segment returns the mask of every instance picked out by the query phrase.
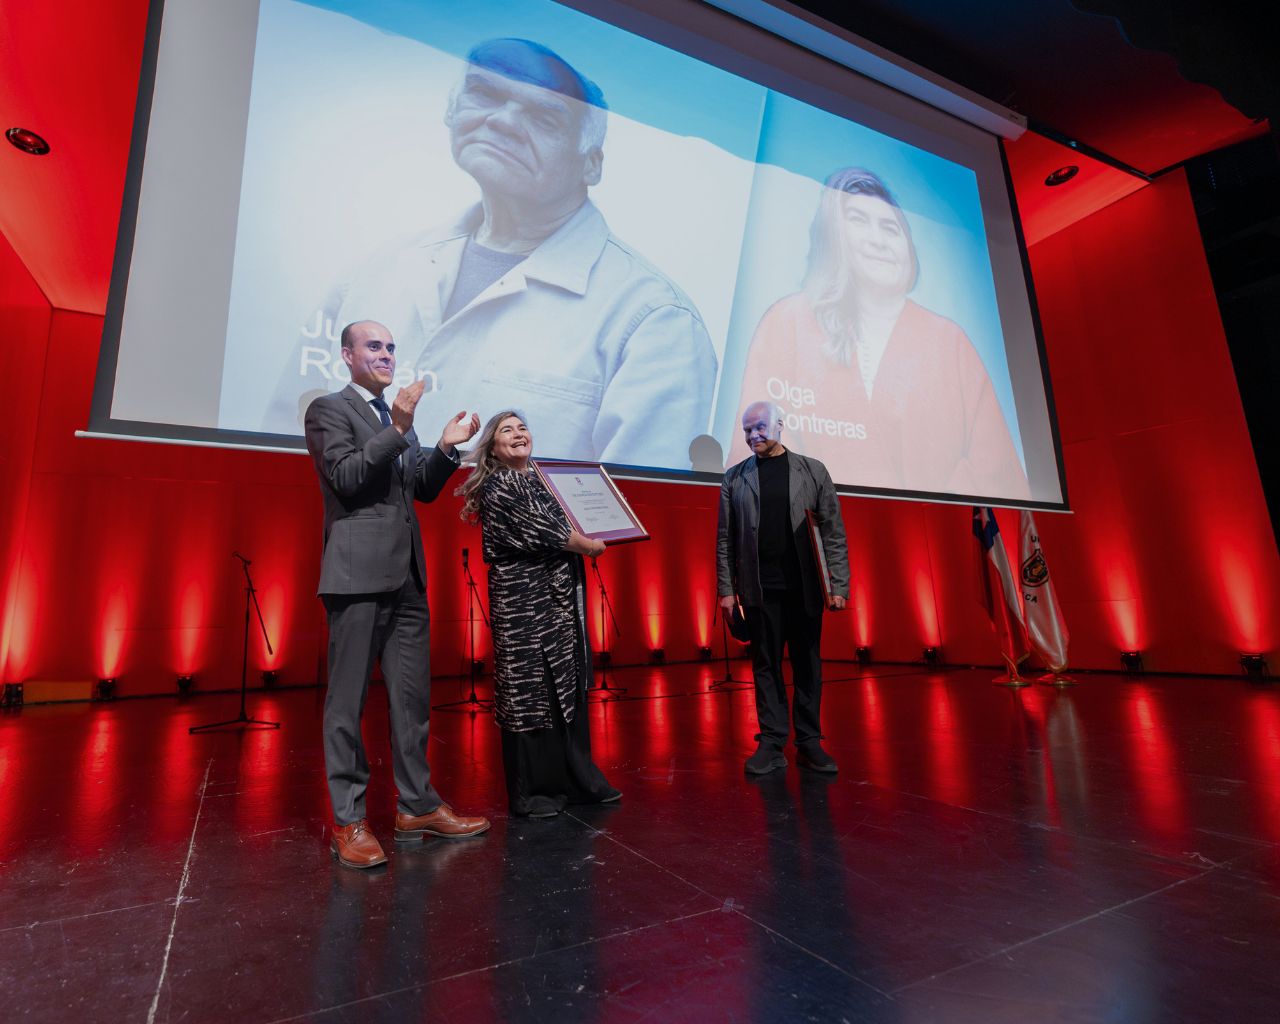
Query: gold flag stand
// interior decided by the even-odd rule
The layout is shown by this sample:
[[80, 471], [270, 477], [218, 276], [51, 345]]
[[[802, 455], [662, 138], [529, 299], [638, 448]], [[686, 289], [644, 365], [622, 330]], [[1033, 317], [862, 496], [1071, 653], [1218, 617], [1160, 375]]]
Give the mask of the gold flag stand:
[[998, 676], [993, 679], [993, 684], [1010, 688], [1023, 688], [1031, 685], [1030, 681], [1020, 676], [1018, 672], [1018, 668], [1021, 661], [1025, 661], [1027, 656], [1025, 654], [1017, 663], [1005, 656], [1005, 661], [1009, 671], [1004, 675]]

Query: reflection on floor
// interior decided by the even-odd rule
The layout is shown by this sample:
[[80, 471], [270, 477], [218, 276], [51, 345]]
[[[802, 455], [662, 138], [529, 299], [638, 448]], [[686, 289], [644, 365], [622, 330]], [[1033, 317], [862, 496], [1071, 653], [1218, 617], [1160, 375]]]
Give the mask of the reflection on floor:
[[[434, 713], [430, 751], [435, 780], [457, 808], [494, 817], [493, 832], [479, 840], [394, 846], [384, 694], [372, 693], [365, 727], [374, 771], [369, 816], [392, 854], [387, 868], [357, 874], [329, 859], [317, 690], [253, 696], [250, 712], [283, 721], [281, 730], [189, 736], [188, 726], [234, 713], [233, 696], [32, 708], [0, 717], [0, 983], [7, 1019], [26, 1021], [802, 1021], [1260, 1021], [1280, 1018], [1280, 692], [1228, 681], [1086, 677], [1074, 691], [996, 689], [988, 673], [829, 665], [823, 719], [841, 772], [832, 779], [788, 769], [754, 781], [741, 772], [755, 729], [750, 689], [706, 692], [719, 667], [685, 665], [617, 672], [628, 697], [591, 706], [596, 759], [626, 794], [620, 807], [579, 808], [549, 821], [507, 819], [496, 729], [488, 715]], [[456, 682], [438, 682], [436, 700], [453, 699]]]

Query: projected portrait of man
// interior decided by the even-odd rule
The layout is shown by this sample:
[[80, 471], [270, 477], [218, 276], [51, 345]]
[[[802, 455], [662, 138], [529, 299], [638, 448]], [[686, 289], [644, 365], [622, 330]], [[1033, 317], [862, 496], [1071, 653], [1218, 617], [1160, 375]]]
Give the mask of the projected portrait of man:
[[[377, 258], [334, 294], [320, 322], [343, 323], [368, 317], [386, 323], [400, 343], [402, 381], [426, 380], [428, 406], [491, 409], [518, 404], [543, 425], [539, 445], [547, 456], [685, 468], [689, 441], [706, 430], [717, 365], [713, 348], [698, 311], [683, 291], [613, 234], [587, 193], [603, 176], [606, 108], [600, 89], [550, 49], [523, 39], [496, 39], [474, 46], [445, 111], [453, 160], [479, 187], [480, 201], [455, 221]], [[330, 339], [303, 336], [285, 369], [263, 430], [296, 433], [303, 395], [342, 388], [342, 380], [331, 379]]]
[[[969, 338], [957, 324], [908, 299], [921, 270], [907, 217], [883, 181], [869, 170], [843, 167], [827, 178], [811, 229], [808, 263], [802, 290], [778, 301], [764, 314], [753, 336], [741, 390], [742, 401], [765, 394], [783, 407], [793, 450], [821, 459], [841, 482], [897, 489], [1017, 498], [1029, 496], [1027, 480], [987, 370]], [[731, 463], [745, 457], [746, 447], [740, 439], [729, 456]]]

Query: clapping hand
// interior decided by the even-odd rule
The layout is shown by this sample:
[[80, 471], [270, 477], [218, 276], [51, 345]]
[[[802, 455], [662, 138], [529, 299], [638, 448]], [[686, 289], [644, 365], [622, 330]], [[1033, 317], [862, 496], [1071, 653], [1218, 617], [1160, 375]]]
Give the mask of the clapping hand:
[[455, 417], [447, 423], [442, 432], [438, 447], [445, 455], [452, 455], [454, 449], [457, 445], [462, 444], [474, 437], [480, 429], [480, 423], [478, 413], [472, 413], [468, 420], [465, 410], [457, 413]]
[[403, 435], [407, 435], [412, 428], [416, 407], [424, 392], [425, 386], [425, 379], [407, 385], [399, 390], [391, 407], [390, 414], [393, 426]]

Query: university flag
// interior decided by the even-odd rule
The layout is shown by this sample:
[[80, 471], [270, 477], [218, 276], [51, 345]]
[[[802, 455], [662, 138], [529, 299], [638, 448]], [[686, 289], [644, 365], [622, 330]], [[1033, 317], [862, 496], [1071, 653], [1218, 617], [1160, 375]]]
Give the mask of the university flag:
[[1054, 587], [1031, 512], [1024, 510], [1021, 514], [1020, 562], [1020, 580], [1027, 634], [1032, 648], [1056, 676], [1067, 668], [1069, 634], [1058, 603]]
[[973, 532], [978, 541], [980, 592], [980, 598], [1001, 641], [1002, 654], [1008, 665], [1011, 678], [1016, 676], [1016, 670], [1029, 656], [1027, 646], [1020, 594], [1011, 569], [993, 510], [986, 507], [973, 507]]

